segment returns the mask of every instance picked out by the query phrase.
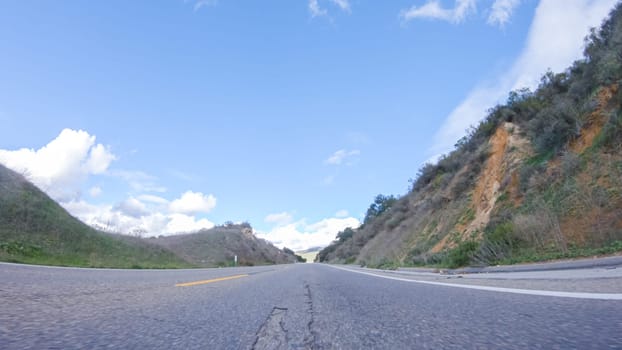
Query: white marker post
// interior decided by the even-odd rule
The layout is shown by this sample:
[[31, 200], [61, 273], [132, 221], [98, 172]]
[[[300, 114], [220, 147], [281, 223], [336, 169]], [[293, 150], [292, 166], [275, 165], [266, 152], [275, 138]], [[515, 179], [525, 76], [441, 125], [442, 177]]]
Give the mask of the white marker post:
[[234, 255], [234, 266], [238, 266], [237, 265], [238, 258], [237, 255]]

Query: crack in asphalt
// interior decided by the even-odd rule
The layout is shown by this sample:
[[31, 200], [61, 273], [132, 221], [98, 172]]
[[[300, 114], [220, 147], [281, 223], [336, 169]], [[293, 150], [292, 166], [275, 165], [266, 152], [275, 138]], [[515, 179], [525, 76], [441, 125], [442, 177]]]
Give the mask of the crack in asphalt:
[[317, 343], [317, 333], [313, 330], [315, 319], [315, 315], [313, 301], [310, 286], [308, 282], [304, 282], [305, 294], [305, 301], [307, 305], [307, 312], [309, 315], [309, 321], [307, 324], [307, 329], [308, 333], [305, 337], [304, 342], [306, 349], [318, 349], [319, 347]]
[[[302, 340], [295, 335], [301, 333], [293, 331], [293, 337], [298, 339], [290, 339], [290, 335], [286, 325], [287, 315], [293, 310], [283, 307], [274, 307], [268, 317], [262, 324], [251, 347], [251, 350], [270, 350], [299, 349], [310, 350], [319, 349], [320, 347], [317, 343], [317, 332], [314, 331], [315, 314], [310, 284], [305, 281], [303, 285], [303, 302], [305, 307], [294, 312], [301, 312], [304, 314], [293, 314], [289, 316], [296, 319], [304, 315], [305, 323], [301, 324], [303, 333]], [[291, 317], [289, 323], [291, 327]]]
[[287, 331], [284, 325], [284, 318], [287, 313], [288, 308], [274, 307], [272, 311], [257, 333], [257, 337], [251, 348], [253, 350], [273, 350], [288, 349], [288, 342]]

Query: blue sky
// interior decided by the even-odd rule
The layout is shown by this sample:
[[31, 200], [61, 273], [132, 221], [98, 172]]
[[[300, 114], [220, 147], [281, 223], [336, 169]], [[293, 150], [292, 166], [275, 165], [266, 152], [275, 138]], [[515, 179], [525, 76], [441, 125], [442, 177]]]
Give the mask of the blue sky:
[[149, 235], [188, 231], [230, 221], [249, 221], [261, 237], [295, 249], [327, 244], [341, 228], [357, 225], [376, 194], [403, 194], [423, 163], [448, 151], [465, 130], [512, 89], [534, 86], [548, 67], [559, 72], [580, 56], [587, 29], [600, 24], [616, 0], [392, 0], [290, 0], [258, 1], [224, 0], [65, 1], [19, 0], [0, 3], [0, 162], [26, 175], [84, 222], [111, 230]]

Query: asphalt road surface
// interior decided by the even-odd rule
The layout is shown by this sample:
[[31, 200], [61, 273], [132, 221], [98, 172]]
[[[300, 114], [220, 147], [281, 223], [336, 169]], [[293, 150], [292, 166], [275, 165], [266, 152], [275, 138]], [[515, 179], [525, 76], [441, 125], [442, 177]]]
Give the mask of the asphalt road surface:
[[[622, 349], [622, 290], [616, 290], [620, 273], [612, 277], [598, 275], [593, 282], [610, 288], [604, 293], [569, 289], [561, 294], [537, 295], [548, 286], [541, 280], [531, 289], [527, 278], [514, 278], [521, 288], [514, 288], [508, 281], [501, 288], [488, 290], [492, 279], [469, 280], [429, 275], [395, 274], [314, 264], [303, 264], [245, 268], [183, 270], [96, 270], [0, 264], [0, 349], [343, 349]], [[551, 287], [574, 283], [574, 279], [557, 280], [551, 278]]]

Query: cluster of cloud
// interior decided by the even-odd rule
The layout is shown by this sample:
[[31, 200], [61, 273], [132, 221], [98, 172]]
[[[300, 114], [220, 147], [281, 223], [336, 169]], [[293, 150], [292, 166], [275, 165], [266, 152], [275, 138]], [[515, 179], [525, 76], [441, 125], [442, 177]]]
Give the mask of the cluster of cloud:
[[323, 182], [324, 185], [330, 185], [334, 184], [336, 178], [340, 170], [340, 167], [344, 165], [349, 166], [354, 165], [357, 161], [361, 153], [359, 149], [350, 150], [344, 149], [340, 149], [331, 154], [328, 158], [324, 160], [324, 164], [331, 166], [333, 170], [333, 174], [324, 177]]
[[[454, 6], [451, 8], [444, 7], [439, 0], [428, 0], [426, 3], [420, 6], [415, 5], [400, 12], [400, 18], [406, 22], [411, 20], [423, 18], [428, 19], [441, 20], [456, 24], [464, 22], [469, 16], [477, 13], [477, 0], [455, 0]], [[514, 11], [522, 0], [494, 0], [488, 11], [488, 15], [487, 24], [495, 25], [502, 27], [509, 21]]]
[[404, 20], [407, 21], [419, 18], [423, 18], [443, 20], [453, 23], [461, 23], [468, 15], [476, 12], [476, 0], [456, 0], [454, 8], [443, 8], [439, 0], [432, 0], [421, 6], [414, 5], [410, 8], [402, 11], [399, 16]]
[[[310, 13], [312, 17], [326, 16], [328, 13], [328, 11], [320, 5], [319, 0], [309, 0], [308, 4], [308, 8]], [[328, 0], [333, 4], [337, 6], [341, 10], [345, 12], [350, 12], [351, 11], [349, 0]]]
[[0, 150], [0, 163], [17, 172], [21, 173], [56, 200], [65, 201], [79, 198], [81, 186], [88, 176], [104, 173], [116, 158], [109, 148], [101, 144], [95, 144], [96, 137], [89, 135], [86, 131], [78, 130], [64, 129], [54, 140], [37, 150], [24, 148], [17, 150]]
[[[204, 228], [210, 228], [215, 225], [205, 218], [197, 218], [197, 215], [209, 213], [216, 205], [216, 198], [212, 195], [206, 195], [200, 192], [187, 191], [178, 198], [170, 201], [152, 193], [166, 193], [166, 188], [157, 184], [156, 178], [141, 171], [113, 170], [109, 169], [112, 162], [117, 159], [108, 146], [96, 143], [96, 137], [83, 130], [64, 129], [55, 139], [39, 149], [0, 150], [0, 163], [24, 175], [36, 185], [67, 209], [70, 213], [90, 225], [116, 232], [125, 233], [141, 232], [147, 235], [155, 235], [194, 231]], [[140, 194], [136, 196], [131, 196], [115, 204], [94, 205], [84, 200], [81, 193], [89, 178], [94, 176], [101, 176], [122, 181], [133, 191]], [[104, 191], [100, 186], [93, 186], [87, 191], [91, 198], [100, 197]]]
[[[454, 6], [450, 8], [444, 7], [439, 0], [429, 0], [421, 6], [414, 5], [407, 9], [401, 11], [399, 17], [405, 21], [422, 18], [441, 20], [456, 24], [464, 21], [469, 16], [477, 13], [477, 4], [478, 0], [455, 0]], [[521, 0], [494, 0], [488, 11], [487, 24], [503, 27], [509, 21], [514, 11], [520, 4]], [[309, 0], [308, 7], [310, 13], [312, 17], [327, 16], [328, 10], [320, 5], [319, 0]], [[347, 0], [328, 0], [344, 12], [351, 12], [350, 2]]]
[[312, 223], [308, 223], [303, 219], [292, 223], [293, 216], [287, 212], [272, 214], [268, 215], [265, 219], [266, 223], [277, 224], [268, 232], [257, 232], [258, 237], [268, 240], [280, 248], [287, 247], [295, 251], [299, 251], [315, 247], [324, 247], [331, 243], [335, 238], [337, 233], [349, 227], [356, 228], [360, 226], [360, 221], [353, 217], [349, 217], [347, 211], [341, 210], [335, 214], [335, 217], [325, 219]]
[[[196, 2], [194, 4], [194, 10], [195, 12], [199, 10], [203, 7], [212, 6], [216, 5], [218, 2], [218, 0], [196, 0]], [[187, 3], [188, 0], [186, 0]]]
[[[588, 34], [590, 28], [598, 27], [618, 0], [576, 0], [572, 1], [542, 0], [538, 6], [530, 28], [526, 45], [518, 58], [507, 72], [492, 82], [484, 83], [474, 88], [467, 96], [449, 115], [435, 136], [434, 144], [430, 151], [431, 159], [436, 159], [442, 154], [451, 151], [456, 141], [461, 138], [469, 127], [476, 124], [485, 117], [488, 109], [503, 101], [511, 90], [537, 87], [541, 76], [549, 69], [555, 72], [563, 71], [582, 55], [584, 44], [583, 38]], [[512, 1], [506, 1], [506, 7], [513, 5]], [[497, 0], [495, 3], [504, 1]]]
[[[411, 7], [400, 11], [399, 17], [406, 22], [419, 18], [441, 20], [456, 24], [463, 22], [468, 17], [477, 13], [477, 4], [478, 0], [455, 0], [453, 7], [444, 7], [440, 0], [429, 0], [421, 6], [415, 5]], [[494, 0], [487, 10], [487, 24], [503, 27], [509, 21], [514, 11], [520, 4], [522, 0]], [[350, 0], [308, 0], [307, 7], [312, 18], [329, 16], [329, 12], [325, 4], [331, 4], [343, 12], [350, 13], [351, 9]], [[195, 12], [204, 7], [214, 6], [218, 4], [218, 0], [193, 0]], [[187, 2], [192, 0], [184, 0]]]
[[496, 25], [501, 27], [505, 25], [510, 19], [514, 11], [518, 6], [522, 0], [496, 0], [492, 5], [490, 13], [487, 20], [488, 24], [492, 25]]
[[[212, 195], [188, 190], [173, 200], [162, 197], [168, 190], [157, 183], [157, 178], [140, 171], [110, 169], [111, 163], [117, 159], [108, 146], [96, 143], [96, 137], [83, 130], [65, 129], [53, 140], [39, 149], [0, 150], [0, 163], [25, 175], [72, 214], [91, 226], [107, 231], [145, 236], [164, 235], [212, 228], [215, 224], [200, 216], [210, 213], [217, 206], [217, 199]], [[361, 223], [355, 218], [350, 217], [347, 211], [341, 210], [333, 217], [309, 224], [304, 220], [294, 221], [293, 215], [287, 212], [271, 214], [265, 218], [266, 223], [274, 225], [274, 230], [259, 235], [281, 247], [286, 246], [297, 250], [317, 246], [325, 246], [333, 240], [338, 232], [348, 227], [358, 227]], [[114, 203], [95, 204], [81, 196], [82, 190], [93, 176], [102, 176], [101, 180], [117, 180], [125, 184], [134, 194]], [[338, 166], [361, 153], [357, 150], [339, 150], [327, 159], [325, 163]], [[101, 186], [91, 186], [87, 192], [90, 199], [100, 197], [104, 191]]]
[[68, 211], [89, 225], [106, 231], [140, 235], [144, 236], [165, 235], [186, 232], [191, 232], [214, 227], [214, 223], [204, 218], [197, 218], [195, 214], [209, 213], [215, 205], [215, 198], [211, 195], [206, 195], [196, 192], [188, 191], [179, 198], [172, 201], [153, 195], [144, 194], [137, 197], [132, 196], [114, 205], [95, 205], [82, 200], [77, 200], [61, 203]]
[[169, 207], [171, 212], [190, 215], [195, 215], [199, 213], [209, 213], [216, 205], [216, 198], [212, 195], [205, 195], [199, 192], [186, 191], [179, 199], [177, 199], [171, 202]]
[[325, 160], [325, 164], [332, 165], [351, 164], [351, 162], [347, 162], [360, 155], [360, 150], [352, 150], [340, 149], [334, 153]]

